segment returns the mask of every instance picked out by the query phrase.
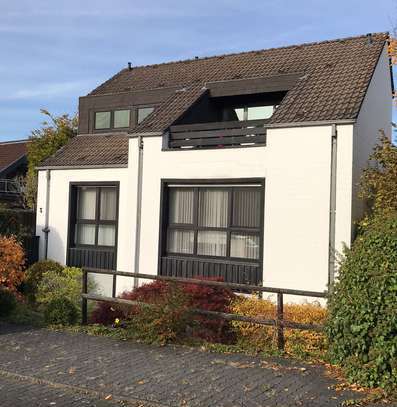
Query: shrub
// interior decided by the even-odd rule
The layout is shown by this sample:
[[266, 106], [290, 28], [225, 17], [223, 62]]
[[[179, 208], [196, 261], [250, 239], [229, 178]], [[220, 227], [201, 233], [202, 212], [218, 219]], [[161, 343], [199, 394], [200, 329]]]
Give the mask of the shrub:
[[30, 302], [35, 302], [38, 288], [43, 276], [43, 274], [47, 272], [55, 274], [60, 274], [63, 270], [63, 266], [60, 264], [52, 260], [43, 260], [35, 263], [28, 268], [25, 273], [24, 292]]
[[[124, 320], [132, 313], [130, 306], [124, 306], [117, 304], [111, 304], [103, 302], [98, 302], [91, 315], [90, 320], [91, 323], [96, 323], [108, 325], [112, 324], [116, 318]], [[168, 284], [161, 281], [154, 281], [154, 282], [140, 286], [131, 291], [126, 291], [121, 294], [119, 298], [130, 300], [145, 302], [153, 302], [157, 299], [163, 297], [168, 289]]]
[[51, 299], [45, 306], [44, 313], [44, 319], [47, 324], [66, 325], [71, 325], [75, 324], [78, 320], [79, 316], [79, 312], [75, 304], [67, 298], [62, 296], [55, 298]]
[[[182, 288], [188, 299], [189, 306], [194, 309], [200, 309], [219, 312], [229, 312], [231, 303], [235, 296], [231, 290], [225, 288], [213, 286], [204, 286], [196, 284], [183, 284]], [[224, 319], [199, 315], [193, 317], [194, 322], [191, 333], [193, 336], [201, 338], [210, 342], [216, 342], [229, 343], [233, 341], [233, 335], [230, 323]], [[218, 278], [214, 278], [213, 281], [223, 281]]]
[[48, 304], [55, 299], [60, 298], [65, 298], [74, 304], [77, 309], [80, 309], [82, 286], [82, 270], [74, 267], [66, 267], [60, 272], [47, 271], [43, 273], [42, 278], [38, 286], [37, 295], [37, 302], [42, 305]]
[[[275, 328], [269, 327], [243, 322], [233, 321], [232, 324], [236, 332], [238, 342], [245, 347], [258, 351], [263, 351], [270, 350], [276, 346], [277, 337]], [[325, 345], [324, 339], [324, 335], [317, 332], [299, 330], [285, 329], [285, 351], [298, 355], [324, 349]], [[265, 319], [275, 319], [276, 315], [276, 306], [272, 301], [260, 299], [253, 297], [245, 297], [241, 296], [236, 298], [231, 307], [233, 313], [253, 317]], [[326, 309], [318, 305], [309, 303], [305, 304], [284, 304], [284, 319], [295, 322], [314, 324], [323, 324], [326, 318]]]
[[23, 267], [25, 260], [25, 254], [21, 245], [14, 236], [6, 237], [0, 235], [0, 287], [2, 286], [8, 288], [11, 292], [16, 292], [17, 287], [21, 284], [24, 279]]
[[186, 333], [187, 328], [192, 322], [189, 309], [188, 300], [182, 289], [175, 284], [169, 284], [163, 295], [155, 297], [151, 297], [151, 306], [140, 305], [130, 307], [131, 311], [128, 317], [127, 324], [127, 335], [136, 339], [142, 340], [146, 342], [164, 344], [183, 337]]
[[351, 249], [346, 251], [345, 257], [341, 265], [339, 277], [334, 287], [329, 300], [329, 318], [327, 324], [327, 333], [330, 343], [329, 352], [331, 360], [342, 365], [345, 369], [349, 379], [365, 386], [371, 386], [392, 387], [397, 385], [397, 214], [379, 216], [372, 220], [362, 235], [357, 238]]
[[5, 317], [9, 315], [13, 312], [16, 307], [17, 303], [15, 296], [9, 289], [1, 288], [0, 289], [0, 317]]
[[[181, 284], [179, 289], [181, 294], [187, 301], [187, 305], [191, 308], [223, 312], [228, 312], [231, 301], [235, 296], [230, 290], [217, 287], [203, 286], [195, 284]], [[190, 335], [210, 341], [219, 342], [230, 342], [232, 339], [232, 333], [228, 322], [218, 318], [207, 317], [199, 315], [192, 315], [190, 325]], [[121, 293], [120, 298], [155, 304], [161, 301], [163, 306], [168, 298], [174, 299], [173, 295], [168, 294], [170, 289], [175, 290], [174, 286], [162, 281], [156, 281], [140, 286], [132, 291]], [[107, 325], [112, 324], [116, 318], [124, 320], [130, 317], [134, 312], [130, 306], [126, 306], [104, 303], [98, 303], [93, 312], [90, 319], [92, 323], [101, 323]]]

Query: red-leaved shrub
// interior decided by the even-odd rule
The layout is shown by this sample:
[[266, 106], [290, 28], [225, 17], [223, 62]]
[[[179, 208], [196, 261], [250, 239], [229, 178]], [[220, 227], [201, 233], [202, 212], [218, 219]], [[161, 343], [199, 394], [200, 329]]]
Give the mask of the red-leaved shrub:
[[[199, 309], [222, 312], [228, 312], [231, 302], [235, 296], [231, 290], [214, 286], [206, 286], [188, 283], [189, 284], [180, 284], [181, 294], [185, 296], [189, 307], [193, 309]], [[231, 342], [233, 338], [232, 331], [228, 322], [222, 319], [201, 315], [194, 314], [190, 326], [190, 335], [197, 337], [213, 342]], [[161, 281], [154, 281], [154, 282], [143, 285], [133, 290], [122, 293], [119, 297], [125, 299], [154, 304], [160, 304], [164, 303], [164, 299], [168, 297], [171, 289], [171, 284]], [[140, 307], [116, 304], [98, 303], [91, 315], [91, 322], [109, 325], [113, 323], [115, 319], [126, 320], [130, 318], [135, 314], [140, 311]], [[221, 281], [221, 279], [214, 278], [213, 281]]]
[[[107, 325], [112, 324], [116, 318], [123, 320], [127, 319], [129, 315], [134, 313], [135, 307], [117, 304], [112, 304], [101, 302], [96, 305], [93, 311], [90, 319], [91, 323], [97, 323]], [[168, 285], [166, 282], [158, 281], [154, 281], [154, 282], [140, 286], [131, 291], [126, 291], [119, 295], [119, 298], [130, 300], [150, 303], [154, 303], [164, 296], [164, 295], [168, 289]]]
[[[224, 312], [229, 312], [230, 305], [235, 296], [233, 292], [229, 289], [215, 286], [207, 286], [195, 284], [183, 284], [183, 290], [187, 296], [191, 308], [211, 311]], [[219, 318], [196, 314], [194, 317], [195, 323], [192, 328], [192, 335], [206, 340], [210, 342], [232, 342], [233, 336], [229, 322], [223, 319]], [[214, 281], [224, 281], [220, 278], [209, 278], [195, 277], [198, 279]]]

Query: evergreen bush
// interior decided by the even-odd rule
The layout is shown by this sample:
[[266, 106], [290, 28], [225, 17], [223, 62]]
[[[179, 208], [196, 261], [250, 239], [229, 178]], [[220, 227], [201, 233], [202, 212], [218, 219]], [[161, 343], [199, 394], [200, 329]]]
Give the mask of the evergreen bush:
[[351, 249], [346, 251], [346, 255], [341, 265], [339, 276], [334, 286], [329, 299], [329, 316], [326, 329], [329, 341], [329, 354], [332, 362], [337, 363], [344, 367], [349, 379], [365, 386], [378, 386], [389, 388], [397, 385], [397, 216], [395, 212], [378, 216], [371, 220], [354, 243]]

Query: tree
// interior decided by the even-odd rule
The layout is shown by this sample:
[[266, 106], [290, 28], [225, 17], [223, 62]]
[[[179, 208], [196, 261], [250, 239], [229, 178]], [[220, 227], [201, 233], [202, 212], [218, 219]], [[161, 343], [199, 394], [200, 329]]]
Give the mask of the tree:
[[374, 216], [386, 211], [393, 211], [397, 212], [397, 147], [395, 147], [382, 131], [380, 142], [375, 147], [373, 152], [370, 157], [370, 166], [364, 170], [361, 179], [360, 198], [364, 199], [368, 204]]
[[77, 128], [78, 120], [77, 116], [70, 117], [66, 114], [59, 116], [55, 116], [42, 108], [41, 113], [45, 115], [50, 120], [42, 122], [42, 128], [33, 130], [30, 138], [30, 142], [27, 147], [28, 167], [26, 182], [25, 197], [26, 205], [31, 208], [35, 208], [37, 191], [37, 171], [36, 167], [44, 160], [53, 154], [73, 137], [77, 134]]

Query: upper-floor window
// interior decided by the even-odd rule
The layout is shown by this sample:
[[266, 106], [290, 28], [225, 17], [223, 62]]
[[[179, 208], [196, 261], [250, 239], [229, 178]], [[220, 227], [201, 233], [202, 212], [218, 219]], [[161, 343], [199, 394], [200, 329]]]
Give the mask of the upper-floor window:
[[138, 108], [132, 109], [120, 109], [108, 111], [99, 111], [95, 112], [94, 117], [94, 130], [124, 129], [129, 128], [131, 123], [134, 125], [141, 123], [147, 116], [153, 112], [154, 107], [150, 106]]
[[141, 123], [144, 119], [152, 113], [154, 109], [154, 107], [143, 107], [137, 109], [137, 124]]
[[107, 111], [103, 112], [96, 112], [95, 115], [95, 129], [109, 129], [111, 126], [111, 113], [110, 111]]
[[95, 112], [95, 130], [101, 130], [113, 128], [128, 128], [130, 125], [130, 109], [122, 109], [124, 110], [107, 111]]
[[276, 106], [274, 105], [265, 105], [263, 106], [247, 106], [235, 108], [233, 109], [236, 116], [237, 116], [237, 120], [241, 121], [250, 120], [266, 119], [270, 118], [273, 114], [275, 110]]
[[118, 110], [114, 111], [114, 120], [113, 127], [116, 128], [126, 128], [130, 126], [130, 110]]

